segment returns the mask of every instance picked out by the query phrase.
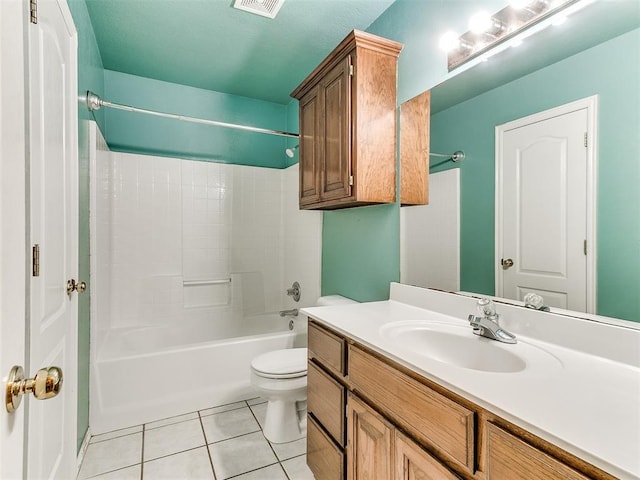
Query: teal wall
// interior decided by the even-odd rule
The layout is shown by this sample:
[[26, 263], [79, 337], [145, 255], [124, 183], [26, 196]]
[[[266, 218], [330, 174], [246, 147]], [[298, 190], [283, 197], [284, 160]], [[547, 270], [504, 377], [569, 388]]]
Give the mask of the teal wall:
[[495, 158], [494, 126], [537, 112], [593, 95], [599, 95], [598, 135], [599, 139], [598, 159], [597, 256], [597, 310], [599, 314], [640, 322], [640, 187], [640, 29], [637, 29], [432, 116], [431, 131], [433, 151], [464, 150], [467, 155], [461, 174], [461, 290], [492, 294], [494, 290], [494, 216]]
[[[105, 108], [106, 128], [105, 139], [112, 150], [200, 160], [278, 168], [283, 168], [288, 164], [285, 150], [290, 140], [284, 137], [191, 123], [141, 114]], [[105, 92], [104, 97], [107, 101], [148, 109], [230, 123], [283, 131], [287, 131], [287, 107], [284, 105], [216, 92], [105, 70], [104, 75]], [[293, 133], [297, 132], [297, 124]]]
[[[89, 122], [93, 117], [84, 104], [80, 103], [78, 108], [79, 128], [79, 273], [79, 279], [86, 282], [88, 287], [84, 294], [79, 295], [78, 320], [78, 392], [77, 446], [78, 452], [89, 426], [89, 404], [90, 322], [90, 307], [89, 226]], [[91, 90], [101, 95], [104, 89], [102, 62], [84, 0], [67, 0], [78, 32], [78, 94], [84, 96], [87, 90]], [[95, 118], [102, 130], [104, 126], [104, 116], [98, 111]]]

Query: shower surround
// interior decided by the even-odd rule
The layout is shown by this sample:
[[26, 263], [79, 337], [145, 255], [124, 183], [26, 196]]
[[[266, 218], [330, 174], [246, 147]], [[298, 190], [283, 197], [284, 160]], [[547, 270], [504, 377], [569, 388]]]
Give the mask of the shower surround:
[[[273, 349], [304, 345], [306, 332], [302, 320], [294, 320], [294, 330], [289, 331], [289, 319], [278, 316], [278, 310], [313, 305], [320, 294], [321, 213], [298, 210], [298, 165], [281, 170], [113, 152], [109, 151], [94, 123], [92, 130], [94, 150], [91, 162], [91, 318], [91, 429], [94, 434], [170, 416], [245, 397], [249, 391], [249, 361], [256, 355]], [[297, 304], [284, 294], [295, 279], [302, 285], [302, 300]]]

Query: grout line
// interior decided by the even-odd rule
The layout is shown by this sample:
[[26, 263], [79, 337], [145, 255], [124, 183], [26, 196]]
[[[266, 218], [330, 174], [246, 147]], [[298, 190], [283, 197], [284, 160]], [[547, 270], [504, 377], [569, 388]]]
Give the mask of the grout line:
[[[249, 473], [255, 472], [265, 468], [271, 467], [271, 466], [279, 464], [279, 462], [273, 462], [275, 463], [265, 465], [239, 474], [228, 477], [224, 480], [229, 480], [235, 478], [237, 478], [243, 475], [245, 475]], [[286, 473], [285, 471], [285, 475], [286, 477]]]
[[279, 462], [279, 464], [284, 473], [285, 476], [287, 480], [292, 480], [288, 473], [284, 467], [285, 466], [281, 463], [283, 462]]
[[197, 411], [193, 412], [189, 412], [164, 419], [157, 420], [144, 424], [147, 430], [152, 430], [182, 423], [189, 421], [197, 420], [197, 416], [193, 418], [187, 418], [182, 420], [178, 420], [170, 423], [166, 423], [162, 425], [154, 426], [150, 424], [166, 421], [165, 420], [177, 419], [177, 418], [193, 414], [198, 415]]
[[142, 438], [141, 459], [140, 480], [143, 480], [144, 470], [144, 447], [145, 433], [146, 429], [144, 423], [142, 426]]
[[[212, 412], [202, 415], [202, 411], [199, 411], [198, 414], [202, 417], [206, 417], [220, 414], [237, 410], [248, 407], [248, 405], [243, 405], [245, 406], [240, 406], [236, 408], [232, 408], [218, 412]], [[206, 410], [212, 410], [210, 409], [204, 409], [203, 411]], [[211, 407], [214, 408], [219, 408], [217, 407]], [[233, 403], [237, 403], [239, 402], [235, 402]]]
[[[244, 433], [231, 437], [219, 440], [209, 443], [205, 444], [208, 445], [214, 445], [231, 440], [237, 439], [243, 437], [243, 436], [252, 435], [256, 433], [262, 433], [261, 430], [257, 430], [253, 431]], [[206, 442], [206, 437], [205, 440]]]
[[96, 444], [119, 438], [125, 437], [130, 435], [134, 435], [142, 432], [142, 428], [138, 431], [134, 431], [127, 433], [125, 433], [108, 438], [104, 439], [95, 439], [96, 437], [100, 437], [106, 435], [119, 431], [131, 429], [139, 426], [142, 427], [142, 425], [136, 425], [115, 430], [101, 434], [97, 435], [92, 435], [89, 444]]
[[111, 470], [104, 472], [96, 473], [96, 474], [86, 478], [85, 480], [95, 479], [96, 478], [104, 475], [111, 474], [115, 472], [127, 469], [133, 467], [137, 465], [142, 465], [139, 463], [135, 463], [137, 464], [128, 465], [120, 467], [116, 468], [118, 469]]
[[216, 475], [212, 457], [207, 441], [206, 432], [205, 434], [204, 427], [202, 421], [202, 415], [198, 411], [198, 416], [200, 423], [205, 443], [205, 447], [207, 451], [207, 454], [209, 458], [210, 464], [213, 474], [213, 476], [214, 480], [216, 480], [217, 476]]

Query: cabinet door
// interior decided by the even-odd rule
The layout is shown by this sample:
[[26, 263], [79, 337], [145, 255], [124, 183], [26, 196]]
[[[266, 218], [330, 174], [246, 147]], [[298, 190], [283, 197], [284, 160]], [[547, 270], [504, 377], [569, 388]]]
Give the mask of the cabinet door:
[[486, 480], [499, 480], [507, 478], [511, 480], [586, 480], [590, 478], [578, 472], [556, 459], [539, 450], [492, 423], [487, 423], [486, 438], [487, 449]]
[[320, 83], [321, 96], [323, 100], [324, 111], [323, 120], [323, 163], [320, 170], [321, 176], [321, 197], [322, 201], [344, 198], [351, 195], [350, 177], [351, 173], [351, 64], [352, 55], [347, 55], [345, 59], [339, 62], [333, 69], [329, 71]]
[[354, 480], [391, 479], [393, 474], [392, 456], [393, 452], [393, 427], [379, 415], [351, 394], [348, 399], [347, 468], [347, 480]]
[[301, 206], [317, 203], [320, 199], [320, 160], [322, 156], [321, 127], [322, 107], [319, 93], [320, 89], [316, 86], [299, 101], [300, 129], [299, 143], [300, 153], [300, 163], [299, 167], [300, 185], [299, 198]]
[[396, 430], [395, 443], [395, 480], [456, 480], [460, 478], [450, 471], [429, 454], [409, 439]]

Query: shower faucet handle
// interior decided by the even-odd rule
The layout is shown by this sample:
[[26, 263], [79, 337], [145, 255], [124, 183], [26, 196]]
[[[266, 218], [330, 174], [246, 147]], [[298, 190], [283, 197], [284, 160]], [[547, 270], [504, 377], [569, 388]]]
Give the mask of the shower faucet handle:
[[298, 302], [300, 299], [301, 295], [300, 284], [296, 281], [295, 281], [292, 286], [293, 287], [286, 290], [287, 295], [293, 297], [294, 301]]

